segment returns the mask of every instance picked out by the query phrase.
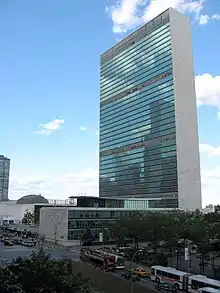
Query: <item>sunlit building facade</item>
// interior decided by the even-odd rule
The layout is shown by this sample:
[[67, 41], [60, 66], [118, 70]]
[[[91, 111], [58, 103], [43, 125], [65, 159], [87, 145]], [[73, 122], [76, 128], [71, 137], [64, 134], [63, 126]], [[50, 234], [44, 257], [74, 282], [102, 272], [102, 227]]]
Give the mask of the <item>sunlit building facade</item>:
[[190, 209], [201, 208], [201, 192], [197, 118], [192, 51], [191, 32], [189, 18], [175, 10], [170, 8], [142, 27], [121, 41], [116, 45], [101, 55], [100, 102], [100, 197], [112, 197], [156, 198], [163, 201], [164, 208], [179, 208]]

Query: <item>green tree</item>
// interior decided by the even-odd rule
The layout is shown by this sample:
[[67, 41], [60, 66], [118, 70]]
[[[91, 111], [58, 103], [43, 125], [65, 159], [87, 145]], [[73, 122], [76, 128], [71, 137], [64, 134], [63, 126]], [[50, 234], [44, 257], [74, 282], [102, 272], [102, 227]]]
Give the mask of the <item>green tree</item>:
[[114, 237], [118, 240], [118, 244], [125, 244], [128, 239], [132, 240], [135, 244], [136, 248], [138, 248], [139, 242], [139, 240], [144, 240], [143, 237], [144, 236], [143, 232], [143, 228], [146, 227], [145, 224], [145, 213], [139, 212], [133, 212], [132, 215], [128, 216], [124, 216], [119, 219], [112, 228], [112, 233]]
[[28, 212], [27, 211], [24, 215], [23, 220], [22, 218], [22, 223], [27, 225], [34, 224], [35, 216], [34, 218], [34, 213]]
[[81, 238], [82, 244], [85, 245], [91, 245], [94, 239], [91, 229], [87, 228], [85, 232], [83, 234]]
[[112, 234], [121, 244], [129, 239], [136, 243], [136, 247], [138, 241], [150, 242], [150, 243], [146, 250], [145, 257], [149, 258], [149, 251], [153, 248], [153, 254], [160, 253], [167, 253], [171, 256], [183, 253], [184, 248], [188, 246], [189, 248], [196, 244], [198, 248], [197, 256], [201, 259], [201, 265], [200, 265], [202, 272], [207, 261], [211, 261], [214, 269], [214, 259], [220, 255], [220, 213], [216, 211], [212, 213], [204, 214], [197, 210], [193, 212], [187, 212], [176, 210], [171, 211], [157, 212], [135, 212], [131, 215], [126, 217], [122, 217], [118, 220], [116, 222], [112, 229]]
[[18, 258], [6, 267], [0, 269], [0, 293], [38, 293], [42, 292], [59, 293], [87, 293], [91, 292], [90, 288], [88, 285], [88, 279], [85, 279], [82, 274], [74, 274], [71, 261], [64, 260], [60, 261], [50, 259], [50, 256], [44, 253], [43, 249], [40, 249], [37, 253], [33, 253], [30, 258]]
[[216, 213], [220, 212], [220, 205], [216, 205], [215, 207], [214, 205], [214, 209], [215, 213]]
[[103, 242], [104, 244], [108, 244], [111, 234], [109, 230], [110, 229], [104, 229], [103, 232]]

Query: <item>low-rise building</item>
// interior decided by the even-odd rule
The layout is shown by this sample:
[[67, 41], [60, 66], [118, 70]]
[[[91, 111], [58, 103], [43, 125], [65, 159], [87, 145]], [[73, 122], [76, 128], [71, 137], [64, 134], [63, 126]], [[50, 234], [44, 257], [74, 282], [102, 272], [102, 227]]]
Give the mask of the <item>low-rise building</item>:
[[[43, 207], [40, 211], [40, 218], [39, 235], [44, 236], [46, 241], [56, 242], [64, 244], [79, 244], [81, 240], [82, 236], [88, 228], [90, 230], [93, 236], [95, 241], [99, 241], [100, 233], [102, 233], [107, 229], [111, 228], [115, 221], [116, 220], [123, 216], [127, 216], [131, 215], [134, 211], [139, 209], [129, 208], [116, 208], [108, 207], [110, 208], [78, 207]], [[154, 209], [147, 209], [150, 210], [156, 210]]]
[[16, 223], [16, 219], [15, 218], [11, 216], [7, 216], [6, 214], [6, 216], [2, 215], [0, 217], [0, 225], [11, 225]]

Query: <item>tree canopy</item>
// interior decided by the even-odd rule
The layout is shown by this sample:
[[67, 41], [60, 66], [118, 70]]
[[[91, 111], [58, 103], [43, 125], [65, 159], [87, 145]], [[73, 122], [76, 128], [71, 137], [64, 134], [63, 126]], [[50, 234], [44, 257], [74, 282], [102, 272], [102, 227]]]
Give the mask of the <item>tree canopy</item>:
[[24, 215], [23, 220], [22, 218], [22, 223], [28, 225], [33, 224], [35, 221], [34, 213], [28, 212], [27, 211]]
[[[210, 264], [215, 274], [219, 279], [220, 272], [217, 272], [217, 268], [220, 271], [215, 264], [215, 259], [220, 257], [220, 214], [217, 208], [214, 213], [202, 214], [199, 210], [192, 212], [186, 212], [177, 210], [173, 211], [136, 211], [131, 214], [126, 214], [121, 218], [116, 221], [111, 230], [111, 238], [117, 239], [118, 244], [124, 244], [129, 242], [132, 240], [136, 247], [135, 248], [137, 251], [140, 242], [145, 242], [144, 249], [142, 252], [142, 256], [137, 254], [136, 258], [143, 261], [144, 264], [150, 265], [168, 265], [168, 256], [171, 257], [175, 256], [177, 258], [176, 265], [177, 268], [181, 269], [180, 261], [181, 255], [184, 255], [184, 249], [188, 246], [190, 255], [194, 253], [199, 261], [200, 273], [204, 273], [204, 269], [208, 261]], [[131, 257], [136, 252], [129, 249], [124, 252]]]
[[32, 254], [30, 258], [22, 258], [20, 257], [16, 259], [9, 265], [0, 268], [0, 292], [3, 293], [89, 293], [91, 292], [88, 281], [82, 274], [74, 274], [72, 267], [72, 262], [69, 260], [54, 260], [50, 258], [50, 255], [45, 254], [42, 248], [37, 252]]
[[151, 242], [154, 246], [161, 242], [170, 243], [174, 246], [178, 243], [182, 241], [182, 243], [190, 242], [198, 245], [202, 245], [202, 243], [220, 240], [220, 213], [216, 212], [204, 214], [198, 211], [192, 212], [175, 211], [157, 212], [143, 212], [137, 211], [132, 214], [132, 216], [125, 216], [117, 220], [111, 231], [113, 238], [116, 238], [122, 242], [125, 238], [132, 238], [135, 242], [142, 241]]

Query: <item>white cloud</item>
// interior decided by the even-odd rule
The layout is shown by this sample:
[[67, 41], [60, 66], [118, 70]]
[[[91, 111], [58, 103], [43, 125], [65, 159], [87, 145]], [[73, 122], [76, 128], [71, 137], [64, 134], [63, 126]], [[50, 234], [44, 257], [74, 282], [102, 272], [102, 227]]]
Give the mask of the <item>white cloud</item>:
[[61, 175], [59, 176], [38, 176], [23, 178], [11, 178], [10, 190], [9, 195], [10, 199], [16, 199], [25, 195], [30, 194], [41, 194], [45, 197], [49, 199], [67, 199], [68, 197], [80, 194], [85, 194], [91, 196], [98, 196], [98, 170], [96, 169], [89, 168], [80, 172]]
[[[30, 194], [41, 194], [45, 197], [49, 199], [67, 199], [71, 196], [82, 195], [95, 196], [99, 196], [99, 174], [98, 169], [89, 168], [82, 171], [65, 174], [58, 176], [50, 176], [52, 175], [44, 176], [33, 176], [21, 178], [11, 178], [10, 183], [9, 199], [17, 199], [25, 195]], [[202, 168], [201, 174], [202, 188], [203, 202], [203, 206], [210, 204], [219, 204], [220, 176], [220, 166], [218, 166], [211, 170], [203, 170]], [[207, 149], [207, 151], [213, 150], [213, 147], [208, 146], [204, 146], [202, 150]], [[98, 149], [97, 154], [98, 156]]]
[[212, 15], [211, 16], [206, 14], [202, 14], [202, 16], [201, 14], [199, 18], [199, 22], [202, 26], [203, 25], [207, 24], [210, 20], [218, 20], [216, 21], [220, 20], [220, 15], [216, 14]]
[[[41, 194], [45, 197], [49, 199], [67, 199], [71, 196], [82, 195], [94, 196], [98, 196], [99, 192], [98, 173], [98, 169], [89, 168], [83, 171], [66, 174], [59, 176], [36, 176], [32, 177], [11, 179], [10, 189], [9, 196], [10, 199], [17, 199], [25, 195], [30, 194]], [[202, 170], [201, 175], [202, 186], [203, 206], [210, 204], [219, 204], [220, 174], [220, 166], [218, 166], [211, 170]]]
[[81, 125], [79, 130], [82, 131], [87, 131], [87, 127], [86, 127], [83, 125]]
[[213, 16], [212, 14], [212, 19], [216, 20], [220, 20], [220, 14], [214, 14]]
[[118, 0], [113, 6], [106, 7], [106, 11], [111, 18], [113, 23], [113, 33], [125, 33], [129, 30], [133, 29], [147, 21], [151, 20], [153, 18], [168, 8], [171, 7], [180, 11], [184, 13], [190, 13], [194, 15], [196, 20], [200, 20], [200, 14], [204, 7], [203, 4], [204, 0], [150, 0], [152, 1], [144, 0]]
[[[211, 204], [215, 204], [213, 205], [219, 204], [219, 200], [220, 180], [220, 165], [212, 169], [207, 169], [201, 166], [201, 176], [202, 194], [203, 206], [204, 206]], [[215, 147], [208, 144], [200, 144], [199, 149], [200, 147], [200, 154], [206, 154], [210, 156], [220, 156], [220, 146]]]
[[189, 0], [165, 0], [167, 1], [161, 0], [154, 0], [150, 2], [150, 4], [145, 8], [143, 19], [145, 22], [150, 20], [170, 7], [171, 7], [180, 11], [180, 12], [187, 13], [191, 13], [195, 14], [195, 16], [197, 19], [200, 13], [203, 8], [203, 1]]
[[116, 4], [106, 8], [106, 12], [111, 16], [113, 23], [113, 31], [114, 33], [118, 33], [127, 32], [127, 30], [134, 28], [141, 24], [142, 20], [140, 16], [140, 10], [141, 6], [145, 5], [147, 1], [143, 0], [120, 0], [116, 2]]
[[201, 174], [202, 188], [203, 206], [210, 204], [215, 204], [213, 205], [219, 204], [219, 200], [220, 180], [220, 166], [217, 166], [216, 168], [209, 170], [202, 170]]
[[99, 136], [100, 133], [99, 130], [96, 130], [95, 134], [97, 135], [95, 136]]
[[56, 119], [54, 120], [49, 122], [45, 124], [40, 124], [39, 127], [39, 131], [38, 129], [37, 133], [40, 134], [48, 135], [55, 131], [59, 129], [64, 122], [64, 120], [62, 119]]
[[204, 15], [200, 15], [199, 22], [201, 25], [204, 25], [208, 23], [210, 19], [210, 16], [206, 14], [202, 14]]
[[200, 153], [202, 153], [206, 154], [210, 156], [220, 156], [220, 146], [215, 147], [208, 144], [200, 144], [199, 147]]
[[202, 104], [215, 106], [219, 108], [220, 108], [220, 76], [213, 76], [210, 74], [206, 73], [202, 75], [197, 75], [195, 79], [196, 92], [198, 105], [202, 105]]

